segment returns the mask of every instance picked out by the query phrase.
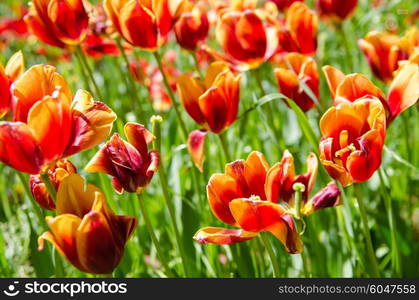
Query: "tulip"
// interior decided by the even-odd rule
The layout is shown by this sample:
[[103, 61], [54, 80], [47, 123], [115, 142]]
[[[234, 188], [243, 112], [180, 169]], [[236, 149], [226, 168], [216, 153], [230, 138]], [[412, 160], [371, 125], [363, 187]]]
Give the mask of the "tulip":
[[83, 0], [33, 0], [30, 4], [28, 14], [23, 18], [32, 32], [43, 42], [53, 46], [63, 48], [67, 45], [71, 46], [80, 44], [84, 39], [86, 35], [88, 26], [88, 15], [84, 6]]
[[85, 150], [94, 147], [109, 135], [112, 125], [116, 118], [114, 112], [101, 102], [95, 102], [87, 91], [79, 90], [73, 98], [69, 89], [63, 77], [57, 73], [55, 67], [47, 65], [37, 65], [32, 67], [20, 76], [18, 80], [14, 82], [11, 89], [13, 98], [13, 122], [0, 122], [0, 161], [1, 161], [19, 171], [31, 174], [37, 174], [46, 172], [49, 164], [57, 160]]
[[331, 108], [323, 115], [320, 121], [320, 129], [322, 134], [322, 138], [320, 142], [320, 159], [322, 163], [331, 177], [339, 181], [343, 186], [347, 186], [355, 182], [362, 182], [368, 180], [379, 167], [381, 163], [383, 146], [385, 141], [386, 131], [386, 114], [385, 109], [381, 102], [377, 98], [370, 96], [366, 96], [353, 102], [346, 101], [342, 102]]
[[205, 130], [194, 130], [189, 134], [187, 144], [188, 150], [195, 165], [199, 170], [201, 172], [203, 172], [203, 166], [205, 158], [205, 139], [208, 132]]
[[135, 123], [127, 123], [124, 128], [124, 131], [128, 141], [122, 140], [119, 134], [115, 133], [112, 137], [98, 152], [91, 160], [85, 168], [86, 172], [99, 172], [112, 176], [112, 186], [118, 193], [122, 193], [124, 190], [131, 193], [139, 193], [149, 184], [154, 174], [158, 170], [159, 160], [159, 154], [156, 150], [148, 151], [148, 146], [155, 138], [143, 125]]
[[292, 100], [304, 111], [310, 110], [315, 104], [314, 102], [301, 86], [301, 82], [304, 82], [317, 98], [319, 97], [319, 79], [316, 62], [313, 58], [297, 53], [290, 53], [285, 55], [280, 67], [274, 70], [277, 80], [280, 92]]
[[123, 255], [125, 245], [136, 228], [137, 221], [135, 217], [115, 215], [107, 205], [102, 190], [90, 184], [85, 187], [84, 179], [77, 174], [71, 174], [62, 181], [58, 190], [56, 208], [57, 217], [45, 217], [50, 230], [44, 233], [38, 238], [39, 250], [43, 249], [45, 240], [53, 244], [61, 255], [70, 263], [81, 271], [96, 274], [110, 274], [118, 265]]
[[169, 33], [180, 14], [183, 10], [183, 0], [104, 0], [104, 7], [107, 14], [115, 28], [122, 37], [131, 44], [140, 48], [153, 51], [157, 50], [166, 40]]
[[294, 2], [287, 11], [283, 23], [279, 32], [279, 44], [280, 46], [279, 51], [292, 52], [298, 52], [307, 55], [314, 55], [317, 47], [317, 40], [318, 18], [314, 11], [310, 10], [303, 2]]
[[227, 10], [219, 19], [216, 30], [216, 35], [217, 39], [226, 54], [220, 53], [208, 47], [204, 47], [210, 54], [218, 60], [223, 60], [229, 63], [237, 69], [242, 70], [246, 70], [256, 68], [269, 59], [275, 52], [278, 46], [278, 22], [269, 14], [265, 10], [258, 9], [256, 10], [234, 11]]
[[256, 237], [259, 232], [265, 231], [270, 232], [281, 241], [289, 253], [300, 253], [302, 249], [302, 244], [292, 218], [284, 208], [275, 202], [279, 199], [267, 198], [282, 186], [278, 181], [268, 182], [268, 175], [271, 170], [262, 153], [256, 152], [251, 152], [246, 160], [238, 160], [226, 165], [224, 174], [216, 174], [212, 175], [207, 186], [207, 196], [213, 214], [221, 221], [229, 225], [239, 227], [239, 229], [229, 229], [214, 227], [206, 227], [201, 229], [195, 234], [194, 238], [198, 243], [230, 244], [247, 240]]
[[304, 0], [270, 0], [270, 1], [274, 2], [278, 9], [278, 10], [283, 11], [284, 11], [290, 7], [294, 2], [304, 2]]
[[194, 121], [206, 129], [216, 133], [220, 133], [233, 123], [236, 119], [239, 105], [240, 75], [235, 77], [229, 69], [227, 64], [223, 62], [215, 62], [210, 65], [207, 71], [205, 79], [203, 80], [185, 75], [179, 76], [177, 80], [177, 86], [182, 104], [188, 113]]
[[335, 104], [343, 102], [353, 102], [363, 97], [375, 97], [381, 101], [386, 111], [387, 119], [387, 124], [389, 124], [402, 112], [416, 103], [419, 97], [419, 66], [413, 62], [406, 61], [401, 67], [393, 81], [391, 83], [386, 97], [382, 91], [377, 87], [365, 76], [361, 74], [355, 74], [345, 75], [340, 71], [330, 66], [323, 67], [324, 72]]
[[417, 27], [413, 27], [402, 37], [398, 37], [397, 35], [376, 31], [372, 31], [367, 34], [364, 39], [359, 39], [358, 44], [367, 59], [372, 71], [376, 77], [386, 83], [390, 83], [394, 77], [394, 72], [398, 67], [398, 62], [408, 59], [413, 52], [415, 47], [419, 46], [419, 32]]
[[[42, 208], [49, 210], [55, 210], [56, 206], [53, 200], [49, 194], [47, 189], [40, 175], [31, 175], [29, 179], [29, 183], [31, 192], [34, 198]], [[52, 184], [56, 192], [59, 186], [64, 178], [71, 174], [78, 173], [75, 167], [69, 160], [59, 160], [55, 162], [55, 164], [50, 166], [49, 170], [47, 172], [49, 179]]]
[[118, 56], [120, 53], [115, 41], [108, 39], [93, 33], [87, 35], [85, 40], [82, 45], [82, 49], [90, 56], [95, 59], [100, 59], [104, 55]]
[[174, 27], [174, 31], [176, 36], [177, 41], [180, 46], [188, 50], [192, 51], [196, 49], [198, 44], [206, 39], [209, 31], [209, 23], [206, 11], [202, 6], [194, 6], [191, 4], [188, 9], [183, 12], [180, 16]]
[[326, 19], [330, 19], [336, 22], [341, 22], [346, 19], [350, 17], [354, 12], [358, 4], [358, 0], [317, 0], [316, 5], [321, 17]]
[[11, 100], [12, 100], [10, 88], [13, 82], [17, 80], [19, 76], [23, 73], [24, 69], [24, 61], [22, 53], [19, 51], [12, 56], [7, 63], [5, 69], [0, 63], [0, 118], [5, 116], [11, 108]]

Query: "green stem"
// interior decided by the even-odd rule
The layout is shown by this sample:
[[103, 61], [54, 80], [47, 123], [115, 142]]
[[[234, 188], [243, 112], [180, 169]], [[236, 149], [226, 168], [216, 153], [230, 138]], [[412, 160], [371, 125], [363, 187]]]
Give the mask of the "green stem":
[[345, 54], [348, 70], [346, 70], [350, 73], [351, 73], [353, 68], [352, 63], [352, 56], [348, 41], [343, 24], [344, 23], [339, 23], [339, 25], [337, 27], [339, 33], [341, 37], [345, 52]]
[[204, 76], [200, 68], [198, 59], [196, 53], [196, 51], [190, 51], [191, 55], [193, 58], [195, 66], [196, 71], [201, 79], [205, 78], [204, 77]]
[[400, 255], [398, 243], [397, 238], [397, 229], [394, 218], [394, 214], [392, 204], [391, 194], [391, 190], [386, 183], [385, 178], [385, 174], [384, 170], [380, 167], [379, 172], [380, 182], [381, 182], [380, 186], [384, 200], [385, 206], [387, 211], [389, 224], [390, 228], [392, 249], [392, 265], [393, 271], [397, 277], [401, 277], [402, 271], [400, 261]]
[[130, 86], [130, 90], [129, 92], [134, 102], [138, 104], [139, 116], [140, 122], [145, 123], [146, 121], [144, 114], [144, 112], [141, 101], [138, 95], [138, 91], [136, 83], [134, 80], [132, 75], [128, 72], [130, 68], [130, 66], [128, 58], [121, 42], [120, 38], [116, 38], [116, 42], [126, 66], [126, 71], [127, 69], [126, 76], [124, 77], [128, 77], [128, 82]]
[[48, 193], [51, 197], [54, 202], [55, 203], [57, 199], [57, 194], [55, 188], [52, 183], [48, 175], [48, 172], [47, 172], [40, 174], [42, 180], [48, 192]]
[[231, 156], [229, 151], [227, 142], [225, 137], [225, 133], [220, 133], [218, 134], [217, 134], [220, 140], [221, 144], [225, 157], [225, 158], [227, 162], [231, 162]]
[[363, 231], [366, 242], [367, 253], [368, 255], [371, 267], [371, 276], [378, 278], [380, 275], [376, 256], [374, 250], [371, 237], [370, 232], [368, 225], [366, 210], [363, 199], [362, 191], [360, 190], [361, 186], [358, 184], [354, 184], [355, 191], [356, 193], [356, 197], [359, 208], [363, 229]]
[[150, 237], [156, 249], [157, 254], [162, 264], [165, 271], [168, 276], [173, 277], [172, 271], [169, 267], [164, 254], [160, 246], [160, 244], [154, 231], [154, 229], [152, 223], [145, 206], [144, 202], [144, 198], [143, 198], [141, 193], [137, 193], [137, 196], [141, 213], [144, 219], [145, 224]]
[[[181, 236], [177, 222], [176, 217], [174, 206], [171, 200], [172, 198], [169, 192], [168, 182], [164, 167], [162, 159], [159, 164], [159, 170], [158, 172], [161, 186], [166, 205], [168, 207], [169, 213], [174, 231], [178, 249], [180, 253], [183, 268], [185, 276], [189, 276], [187, 261], [185, 253], [182, 242]], [[151, 123], [153, 127], [152, 132], [156, 138], [152, 147], [161, 153], [161, 131], [160, 126], [162, 119], [158, 117], [152, 117]]]
[[77, 48], [77, 51], [79, 54], [80, 59], [84, 68], [90, 80], [94, 87], [96, 95], [99, 99], [103, 100], [103, 98], [101, 92], [97, 83], [94, 77], [93, 72], [82, 49], [81, 50], [80, 44]]
[[162, 76], [165, 87], [168, 94], [171, 99], [179, 124], [180, 127], [183, 135], [185, 141], [188, 135], [188, 132], [182, 117], [179, 107], [179, 105], [172, 90], [168, 81], [167, 76], [164, 70], [162, 63], [161, 57], [157, 50], [153, 54], [157, 63]]
[[272, 245], [269, 239], [269, 233], [265, 232], [261, 232], [260, 235], [263, 243], [268, 253], [272, 264], [273, 270], [273, 277], [278, 278], [280, 277], [280, 271], [276, 256], [272, 247]]
[[79, 51], [75, 51], [77, 52], [74, 52], [76, 58], [81, 72], [82, 74], [83, 81], [84, 85], [84, 87], [86, 90], [90, 90], [90, 87], [88, 75], [86, 74], [82, 59], [81, 58], [79, 54]]

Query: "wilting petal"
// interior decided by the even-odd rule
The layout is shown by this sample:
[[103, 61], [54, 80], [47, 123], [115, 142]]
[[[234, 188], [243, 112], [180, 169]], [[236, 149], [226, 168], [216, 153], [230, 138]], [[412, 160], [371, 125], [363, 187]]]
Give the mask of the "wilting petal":
[[100, 189], [91, 184], [85, 185], [85, 181], [80, 175], [76, 174], [72, 174], [67, 177], [63, 179], [58, 189], [57, 196], [56, 209], [57, 215], [64, 214], [70, 214], [78, 216], [81, 218], [90, 211], [94, 202], [96, 193], [102, 193]]
[[334, 100], [336, 96], [336, 92], [337, 88], [345, 78], [345, 74], [341, 71], [331, 66], [327, 65], [322, 68], [322, 69], [326, 79], [332, 98]]
[[14, 120], [17, 121], [26, 122], [30, 108], [37, 102], [41, 100], [46, 96], [52, 96], [55, 91], [58, 90], [65, 96], [69, 104], [71, 100], [71, 93], [64, 78], [57, 72], [55, 67], [48, 65], [34, 65], [23, 74], [20, 77], [12, 86], [12, 93], [14, 97]]
[[53, 218], [48, 216], [46, 219], [51, 231], [43, 233], [38, 240], [39, 250], [42, 250], [44, 247], [44, 240], [46, 240], [53, 244], [62, 256], [64, 256], [68, 261], [79, 269], [83, 271], [87, 271], [80, 263], [77, 251], [76, 238], [77, 230], [82, 220], [78, 217], [70, 214], [63, 214]]
[[30, 130], [26, 124], [18, 122], [0, 122], [0, 160], [4, 163], [19, 171], [31, 174], [38, 174], [40, 171], [44, 163], [44, 158], [38, 143]]
[[142, 125], [137, 123], [129, 122], [125, 124], [124, 129], [125, 136], [127, 137], [127, 141], [132, 145], [140, 152], [142, 156], [147, 156], [148, 150], [147, 145], [151, 143], [155, 138], [155, 136], [150, 132]]
[[320, 209], [324, 208], [337, 206], [341, 204], [340, 199], [340, 190], [334, 182], [330, 183], [311, 198], [309, 202], [306, 203], [302, 209], [301, 213], [304, 215], [308, 215]]
[[117, 117], [115, 113], [107, 106], [103, 102], [94, 101], [91, 95], [86, 91], [82, 90], [78, 90], [73, 100], [71, 107], [73, 116], [73, 124], [71, 140], [67, 147], [65, 154], [67, 156], [92, 148], [102, 142], [111, 132], [113, 124]]
[[288, 215], [284, 215], [279, 222], [271, 225], [270, 227], [266, 228], [266, 230], [273, 234], [279, 240], [280, 240], [285, 247], [287, 252], [291, 254], [295, 254], [303, 252], [303, 244], [300, 238], [300, 236], [295, 227], [294, 221], [293, 221], [292, 217]]
[[194, 130], [190, 134], [189, 133], [187, 145], [188, 143], [188, 150], [195, 165], [202, 173], [203, 171], [203, 165], [205, 158], [205, 138], [208, 132], [204, 130]]
[[221, 245], [225, 245], [232, 244], [245, 241], [256, 237], [258, 233], [249, 232], [239, 229], [239, 230], [214, 227], [206, 227], [201, 229], [196, 232], [193, 238], [196, 241], [201, 244], [208, 244], [208, 243]]
[[220, 220], [227, 224], [231, 225], [235, 225], [236, 223], [230, 211], [229, 204], [233, 199], [241, 197], [243, 195], [239, 185], [232, 177], [224, 174], [215, 174], [211, 176], [211, 177], [207, 186], [207, 195], [211, 210], [216, 217]]
[[390, 121], [394, 119], [398, 115], [405, 110], [416, 103], [419, 98], [419, 69], [418, 65], [412, 63], [404, 66], [394, 79], [390, 86], [387, 99], [390, 111]]

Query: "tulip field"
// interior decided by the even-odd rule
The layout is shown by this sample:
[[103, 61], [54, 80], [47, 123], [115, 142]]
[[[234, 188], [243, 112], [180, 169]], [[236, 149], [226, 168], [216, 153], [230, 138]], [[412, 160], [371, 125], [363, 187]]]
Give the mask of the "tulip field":
[[412, 0], [35, 0], [3, 0], [0, 7], [0, 276], [9, 277], [221, 278], [318, 277], [419, 277], [419, 48], [419, 2]]

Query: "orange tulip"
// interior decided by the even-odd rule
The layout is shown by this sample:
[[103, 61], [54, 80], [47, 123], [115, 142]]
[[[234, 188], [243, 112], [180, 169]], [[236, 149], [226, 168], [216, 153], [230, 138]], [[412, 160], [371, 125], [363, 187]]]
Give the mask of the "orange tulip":
[[22, 53], [19, 51], [12, 56], [7, 63], [5, 69], [0, 63], [0, 118], [5, 116], [11, 108], [11, 100], [12, 100], [10, 88], [13, 82], [17, 80], [19, 76], [23, 73], [24, 69], [24, 61]]
[[180, 16], [174, 27], [174, 31], [176, 36], [177, 41], [181, 47], [191, 51], [196, 49], [198, 44], [206, 39], [209, 31], [209, 23], [208, 19], [207, 14], [204, 7], [199, 5], [193, 6], [195, 5], [190, 4], [187, 10], [184, 11]]
[[277, 80], [280, 92], [289, 98], [295, 101], [298, 106], [304, 111], [310, 110], [315, 104], [314, 102], [301, 86], [301, 82], [304, 82], [317, 98], [319, 97], [319, 79], [316, 62], [313, 58], [297, 53], [290, 53], [285, 55], [279, 67], [274, 70]]
[[396, 35], [382, 32], [374, 31], [368, 33], [365, 38], [358, 41], [359, 46], [367, 59], [372, 71], [376, 77], [386, 83], [390, 83], [394, 77], [394, 72], [398, 67], [398, 62], [408, 59], [410, 55], [414, 52], [414, 48], [419, 46], [419, 31], [417, 27], [413, 27], [407, 31], [403, 37], [399, 37]]
[[262, 153], [256, 152], [251, 152], [246, 161], [238, 160], [226, 165], [224, 174], [216, 174], [212, 175], [207, 186], [207, 196], [213, 214], [221, 221], [229, 225], [239, 227], [239, 230], [214, 227], [201, 228], [193, 238], [200, 243], [229, 244], [244, 241], [255, 237], [259, 232], [264, 231], [270, 232], [282, 242], [289, 253], [300, 253], [302, 249], [302, 244], [292, 218], [284, 208], [276, 203], [278, 199], [266, 197], [281, 188], [282, 184], [278, 181], [268, 182], [268, 175], [274, 167], [270, 169]]
[[228, 62], [237, 69], [244, 70], [256, 68], [265, 61], [267, 61], [275, 52], [278, 46], [278, 23], [270, 14], [265, 11], [260, 9], [255, 10], [235, 11], [228, 10], [222, 14], [218, 22], [216, 30], [216, 35], [217, 39], [226, 54], [219, 53], [208, 47], [204, 47], [208, 52], [217, 59]]
[[[35, 199], [42, 208], [50, 210], [55, 210], [55, 204], [53, 200], [49, 194], [45, 185], [40, 175], [31, 175], [29, 181], [30, 189], [34, 199]], [[47, 173], [48, 177], [57, 192], [59, 186], [63, 179], [71, 174], [78, 173], [75, 167], [69, 160], [57, 160], [55, 164], [50, 167]]]
[[240, 86], [240, 75], [235, 77], [228, 67], [226, 63], [222, 62], [213, 62], [210, 66], [207, 71], [205, 79], [203, 80], [185, 75], [179, 76], [177, 80], [177, 86], [182, 104], [193, 120], [206, 129], [216, 133], [220, 133], [229, 126], [236, 120], [238, 111]]
[[320, 121], [320, 127], [322, 134], [322, 138], [320, 142], [320, 159], [331, 177], [339, 181], [343, 186], [347, 186], [355, 182], [362, 182], [368, 180], [379, 167], [381, 163], [382, 155], [382, 150], [384, 145], [386, 133], [386, 115], [384, 107], [380, 101], [376, 98], [371, 96], [366, 96], [353, 102], [346, 101], [342, 102], [331, 108], [323, 115]]
[[417, 102], [419, 97], [419, 66], [411, 62], [406, 62], [401, 67], [396, 76], [390, 85], [387, 97], [385, 97], [384, 93], [377, 87], [365, 76], [361, 74], [355, 74], [345, 75], [340, 71], [330, 66], [323, 67], [324, 72], [335, 104], [343, 102], [353, 102], [363, 97], [375, 97], [381, 101], [386, 111], [387, 119], [387, 124], [389, 124], [402, 112]]
[[302, 2], [294, 2], [287, 11], [279, 35], [279, 44], [280, 46], [279, 51], [292, 52], [297, 52], [308, 55], [314, 55], [317, 47], [317, 40], [318, 18], [315, 12], [311, 10]]
[[33, 0], [30, 4], [28, 13], [24, 19], [31, 31], [42, 41], [50, 45], [63, 48], [67, 45], [76, 45], [83, 41], [86, 35], [88, 24], [88, 15], [84, 6], [83, 0]]
[[0, 122], [0, 160], [19, 171], [31, 174], [38, 174], [47, 170], [48, 164], [57, 160], [85, 150], [95, 146], [108, 136], [116, 116], [103, 102], [95, 102], [87, 91], [79, 90], [73, 98], [63, 77], [57, 73], [55, 67], [47, 65], [37, 65], [30, 68], [15, 81], [11, 89], [13, 97], [13, 122]]
[[127, 138], [128, 142], [121, 139], [119, 134], [115, 133], [110, 140], [99, 151], [91, 160], [85, 168], [86, 172], [98, 172], [110, 175], [112, 176], [112, 186], [118, 193], [122, 193], [124, 190], [131, 193], [141, 192], [149, 183], [154, 174], [158, 170], [159, 160], [159, 154], [156, 150], [148, 151], [148, 144], [152, 142], [155, 138], [143, 125], [135, 123], [127, 123], [124, 128], [125, 134]]
[[316, 5], [321, 17], [326, 19], [330, 19], [337, 22], [340, 22], [350, 17], [354, 12], [358, 4], [358, 0], [317, 0]]
[[136, 228], [137, 218], [128, 216], [117, 216], [107, 207], [103, 191], [90, 184], [85, 187], [84, 179], [76, 174], [71, 174], [62, 181], [58, 190], [56, 207], [57, 217], [45, 217], [50, 230], [44, 233], [38, 238], [39, 250], [43, 249], [45, 239], [54, 245], [60, 254], [66, 258], [70, 263], [81, 271], [96, 274], [110, 274], [119, 263], [123, 255], [125, 245]]
[[169, 33], [178, 17], [183, 10], [183, 4], [184, 0], [104, 0], [104, 7], [107, 14], [111, 20], [115, 28], [122, 37], [131, 44], [140, 48], [153, 51], [159, 48], [166, 40]]

